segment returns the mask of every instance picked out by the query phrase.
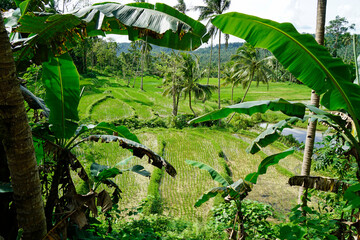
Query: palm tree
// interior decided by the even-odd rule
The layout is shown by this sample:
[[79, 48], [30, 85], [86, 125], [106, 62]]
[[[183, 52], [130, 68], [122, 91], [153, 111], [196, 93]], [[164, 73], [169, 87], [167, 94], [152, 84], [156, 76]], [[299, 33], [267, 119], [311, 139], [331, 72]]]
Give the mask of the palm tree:
[[181, 12], [185, 14], [188, 10], [184, 0], [178, 0], [178, 4], [174, 6], [174, 8]]
[[268, 62], [272, 60], [273, 56], [262, 58], [259, 55], [257, 50], [246, 42], [243, 46], [238, 49], [237, 54], [233, 55], [231, 59], [235, 62], [233, 67], [235, 72], [235, 76], [240, 78], [243, 88], [247, 88], [240, 103], [244, 101], [247, 94], [253, 81], [256, 81], [257, 85], [261, 82], [268, 85], [269, 77], [272, 72], [268, 66]]
[[[199, 21], [207, 19], [210, 20], [214, 18], [217, 15], [224, 13], [230, 6], [231, 1], [229, 0], [203, 0], [205, 4], [205, 6], [196, 6], [195, 9], [200, 11]], [[218, 31], [219, 38], [218, 53], [218, 106], [219, 110], [221, 108], [220, 99], [220, 78], [221, 74], [220, 69], [220, 64], [221, 44], [221, 33], [222, 32]], [[216, 34], [215, 32], [214, 30], [214, 34]]]
[[141, 83], [140, 90], [144, 90], [143, 87], [143, 82], [144, 68], [145, 60], [148, 64], [148, 57], [149, 53], [152, 49], [152, 46], [146, 41], [140, 40], [141, 42]]
[[182, 69], [184, 81], [182, 91], [185, 93], [184, 98], [188, 96], [189, 102], [189, 107], [193, 113], [196, 118], [197, 115], [193, 109], [191, 101], [192, 99], [192, 93], [194, 93], [195, 98], [204, 101], [210, 98], [212, 94], [212, 90], [216, 89], [216, 86], [199, 84], [198, 82], [201, 78], [201, 74], [199, 66], [199, 59], [196, 55], [195, 59], [189, 54], [182, 53], [181, 55], [184, 62]]
[[[301, 175], [309, 176], [310, 172], [311, 163], [311, 159], [313, 152], [317, 120], [313, 121], [309, 121], [307, 131], [302, 167]], [[320, 45], [324, 45], [324, 32], [326, 12], [326, 8], [327, 0], [318, 0], [317, 11], [316, 37], [315, 35], [316, 40]], [[307, 194], [304, 195], [304, 188], [300, 187], [299, 193], [299, 197], [298, 202], [303, 204], [305, 207], [307, 203], [306, 196]], [[311, 95], [311, 104], [319, 108], [319, 97], [313, 89]]]
[[179, 56], [172, 52], [171, 56], [163, 53], [160, 56], [164, 65], [163, 67], [162, 65], [162, 70], [164, 74], [164, 86], [165, 88], [163, 94], [165, 96], [171, 95], [173, 100], [173, 107], [172, 114], [173, 116], [177, 116], [178, 110], [178, 105], [182, 88], [183, 86], [183, 79], [184, 81], [182, 70], [183, 63], [183, 59]]
[[24, 100], [20, 91], [19, 84], [16, 78], [16, 70], [7, 32], [4, 26], [4, 21], [0, 13], [0, 91], [2, 94], [0, 98], [0, 126], [3, 146], [5, 151], [13, 189], [13, 197], [16, 208], [19, 227], [24, 230], [23, 239], [42, 239], [46, 232], [46, 224], [39, 175], [32, 138], [31, 130], [28, 123], [28, 119], [24, 104]]
[[234, 88], [240, 84], [241, 83], [241, 79], [238, 77], [237, 73], [234, 68], [234, 63], [233, 61], [229, 61], [225, 66], [223, 73], [225, 76], [223, 79], [224, 83], [223, 81], [222, 87], [223, 86], [231, 85], [231, 104], [234, 104], [233, 98]]

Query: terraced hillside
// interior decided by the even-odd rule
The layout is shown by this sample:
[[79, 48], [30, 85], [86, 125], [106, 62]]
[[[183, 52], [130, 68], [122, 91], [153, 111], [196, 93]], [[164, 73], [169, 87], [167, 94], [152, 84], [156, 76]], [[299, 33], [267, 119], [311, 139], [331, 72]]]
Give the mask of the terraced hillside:
[[[238, 133], [234, 133], [227, 130], [222, 131], [203, 127], [197, 128], [172, 129], [162, 128], [144, 128], [133, 131], [139, 138], [142, 143], [157, 152], [162, 152], [162, 143], [165, 142], [164, 156], [176, 169], [178, 173], [175, 179], [166, 174], [163, 175], [159, 189], [164, 214], [175, 217], [180, 217], [190, 220], [202, 220], [206, 219], [213, 204], [211, 201], [197, 209], [193, 207], [196, 200], [207, 190], [217, 185], [207, 173], [185, 163], [186, 159], [201, 161], [213, 167], [223, 174], [230, 174], [231, 178], [235, 181], [256, 170], [261, 160], [266, 157], [265, 153], [255, 155], [246, 154], [245, 150], [248, 145], [248, 137], [244, 138]], [[124, 80], [100, 76], [96, 79], [82, 79], [82, 86], [86, 87], [79, 106], [82, 122], [97, 122], [104, 121], [113, 122], [120, 119], [135, 117], [142, 120], [150, 120], [156, 118], [164, 119], [171, 114], [171, 99], [166, 97], [162, 96], [161, 80], [153, 77], [145, 77], [145, 91], [140, 91], [136, 88], [126, 87]], [[266, 175], [262, 175], [248, 198], [271, 204], [276, 210], [287, 212], [296, 200], [298, 189], [290, 187], [287, 183], [288, 176], [299, 170], [301, 161], [293, 155], [281, 161], [280, 167], [270, 167]], [[88, 169], [93, 162], [113, 166], [122, 160], [132, 156], [131, 152], [123, 150], [116, 143], [92, 143], [88, 145], [83, 145], [76, 150]], [[129, 209], [136, 208], [148, 195], [149, 179], [131, 172], [127, 172], [114, 179], [123, 192], [121, 201], [119, 205], [121, 209]], [[267, 90], [265, 85], [254, 89], [264, 94], [257, 97], [267, 99], [287, 96], [286, 92], [275, 93]], [[195, 111], [200, 112], [216, 109], [217, 104], [214, 100], [204, 103], [197, 101], [194, 105]], [[147, 163], [147, 159], [140, 160], [134, 157], [127, 165], [117, 167], [125, 169], [136, 164], [142, 164], [150, 173], [155, 169]], [[294, 95], [295, 100], [302, 100], [308, 93], [306, 87], [296, 85], [291, 91], [298, 92]], [[182, 115], [191, 113], [185, 101], [181, 101], [179, 111]], [[271, 153], [279, 152], [274, 147], [270, 147], [264, 152]], [[229, 96], [230, 88], [223, 88], [224, 96]], [[276, 84], [277, 89], [285, 87], [286, 84]], [[249, 98], [255, 100], [256, 95], [250, 93]], [[226, 157], [219, 157], [221, 151]]]

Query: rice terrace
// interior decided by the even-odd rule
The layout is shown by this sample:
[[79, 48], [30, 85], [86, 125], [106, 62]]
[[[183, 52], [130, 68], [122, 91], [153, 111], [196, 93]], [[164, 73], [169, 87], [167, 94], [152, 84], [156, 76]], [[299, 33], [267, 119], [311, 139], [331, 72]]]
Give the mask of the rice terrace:
[[218, 0], [120, 1], [111, 2], [19, 0], [0, 0], [0, 92], [1, 128], [0, 163], [0, 240], [5, 239], [130, 239], [148, 240], [277, 239], [360, 239], [360, 96], [359, 75], [360, 49], [358, 27], [360, 21], [351, 9], [359, 9], [359, 3], [354, 0], [335, 3], [326, 0], [310, 1], [240, 1]]

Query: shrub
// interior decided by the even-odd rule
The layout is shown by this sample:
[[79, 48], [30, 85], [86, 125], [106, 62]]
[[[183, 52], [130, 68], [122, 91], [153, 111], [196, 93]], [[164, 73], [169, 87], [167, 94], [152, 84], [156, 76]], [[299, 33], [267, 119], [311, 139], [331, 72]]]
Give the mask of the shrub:
[[[245, 232], [249, 240], [250, 239], [275, 239], [277, 232], [277, 228], [270, 223], [267, 219], [271, 217], [275, 217], [274, 213], [274, 209], [269, 205], [255, 201], [245, 200], [242, 203], [242, 211], [244, 218], [244, 222]], [[236, 206], [233, 201], [230, 203], [223, 203], [212, 209], [212, 216], [210, 220], [209, 225], [217, 229], [225, 229], [233, 227], [233, 223], [236, 213]]]

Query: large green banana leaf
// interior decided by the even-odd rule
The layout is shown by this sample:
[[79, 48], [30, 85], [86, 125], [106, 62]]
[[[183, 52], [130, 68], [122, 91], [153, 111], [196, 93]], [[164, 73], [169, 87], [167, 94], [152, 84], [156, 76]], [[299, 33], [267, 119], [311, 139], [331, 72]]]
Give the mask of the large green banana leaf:
[[87, 23], [87, 32], [89, 36], [96, 35], [115, 34], [128, 35], [130, 40], [134, 41], [140, 39], [145, 40], [150, 43], [160, 46], [168, 47], [181, 50], [194, 50], [209, 39], [205, 26], [173, 8], [165, 4], [157, 3], [155, 5], [147, 3], [133, 3], [125, 5], [117, 3], [100, 3], [76, 11], [73, 14], [83, 20]]
[[208, 171], [208, 172], [212, 178], [214, 180], [218, 182], [223, 186], [226, 187], [230, 185], [230, 183], [228, 183], [224, 177], [214, 169], [208, 165], [201, 162], [190, 160], [186, 160], [185, 162], [195, 167], [198, 167], [199, 169]]
[[[17, 59], [21, 59], [25, 56], [32, 57], [33, 48], [46, 53], [47, 47], [51, 47], [55, 54], [61, 54], [75, 46], [83, 38], [90, 36], [112, 34], [128, 35], [130, 40], [134, 41], [140, 39], [146, 40], [148, 43], [180, 50], [194, 50], [200, 46], [203, 42], [207, 42], [209, 37], [205, 26], [173, 8], [164, 4], [133, 3], [126, 5], [115, 3], [101, 3], [86, 7], [69, 14], [39, 14], [29, 13], [21, 17], [19, 22], [20, 26], [15, 31], [19, 33], [29, 33], [31, 38], [17, 39], [12, 43], [23, 43], [24, 47], [19, 51]], [[38, 52], [35, 56], [42, 56]]]
[[78, 125], [76, 123], [79, 119], [77, 110], [80, 98], [79, 82], [80, 78], [76, 68], [69, 54], [67, 53], [57, 57], [51, 56], [48, 62], [43, 62], [43, 73], [42, 77], [46, 90], [46, 96], [45, 101], [50, 110], [49, 122], [52, 126], [51, 129], [57, 138], [68, 138], [72, 137]]
[[287, 115], [302, 118], [305, 113], [305, 105], [300, 103], [292, 103], [280, 98], [280, 99], [269, 101], [271, 100], [256, 101], [246, 102], [233, 105], [229, 106], [223, 108], [198, 117], [191, 120], [189, 123], [196, 123], [205, 121], [214, 120], [227, 117], [229, 114], [234, 112], [246, 114], [250, 116], [255, 113], [264, 113], [268, 110], [276, 111], [280, 111]]
[[290, 155], [294, 152], [294, 148], [291, 148], [287, 150], [267, 157], [262, 161], [258, 167], [258, 171], [249, 174], [245, 177], [245, 181], [248, 181], [254, 184], [258, 183], [257, 182], [258, 176], [266, 173], [267, 172], [267, 168], [272, 165], [278, 164], [279, 161], [284, 158]]
[[292, 73], [295, 77], [314, 90], [319, 94], [324, 94], [321, 101], [322, 105], [331, 110], [346, 109], [354, 119], [360, 119], [360, 108], [355, 106], [360, 106], [360, 86], [353, 84], [349, 68], [339, 59], [332, 58], [326, 49], [318, 44], [312, 36], [307, 34], [299, 34], [292, 24], [288, 23], [278, 23], [273, 21], [239, 13], [234, 12], [217, 16], [211, 22], [224, 33], [233, 35], [244, 39], [255, 47], [265, 48], [272, 52], [282, 65]]

